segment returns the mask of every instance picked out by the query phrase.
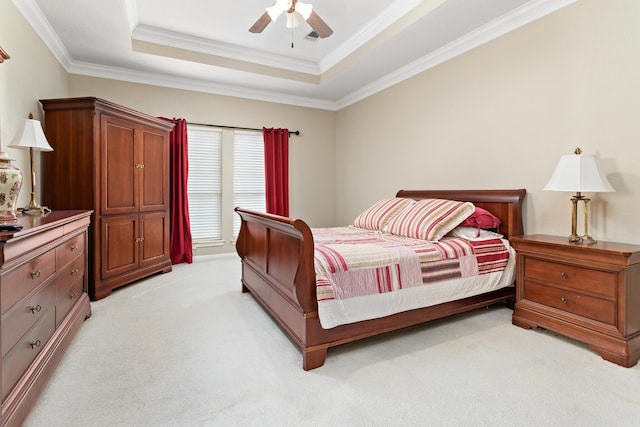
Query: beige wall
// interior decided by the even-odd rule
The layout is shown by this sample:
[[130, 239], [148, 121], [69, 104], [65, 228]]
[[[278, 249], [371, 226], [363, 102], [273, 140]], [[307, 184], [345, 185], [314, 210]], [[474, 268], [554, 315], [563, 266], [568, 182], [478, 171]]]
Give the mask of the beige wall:
[[329, 111], [284, 105], [161, 87], [75, 75], [69, 75], [70, 96], [96, 96], [156, 116], [187, 118], [188, 122], [255, 128], [270, 127], [282, 127], [302, 132], [299, 136], [292, 135], [290, 141], [290, 216], [307, 219], [314, 226], [329, 226], [335, 224], [335, 113]]
[[561, 155], [571, 153], [579, 145], [585, 154], [596, 154], [604, 173], [617, 191], [593, 195], [590, 232], [597, 239], [640, 243], [640, 222], [635, 218], [640, 207], [640, 173], [637, 166], [640, 155], [640, 25], [640, 2], [633, 0], [581, 0], [561, 10], [338, 112], [336, 132], [337, 223], [348, 223], [363, 209], [375, 201], [393, 194], [399, 189], [524, 188], [528, 191], [525, 207], [525, 232], [568, 235], [570, 231], [570, 194], [542, 191]]
[[[67, 74], [46, 46], [10, 1], [4, 0], [0, 2], [0, 45], [12, 57], [0, 65], [0, 137], [2, 148], [16, 160], [12, 163], [23, 172], [24, 177], [23, 186], [18, 199], [18, 206], [25, 206], [30, 199], [31, 181], [28, 151], [7, 147], [22, 127], [30, 111], [36, 119], [42, 120], [43, 114], [38, 100], [44, 97], [58, 97], [67, 95]], [[40, 153], [35, 153], [34, 163], [37, 173], [36, 185], [41, 178]], [[40, 188], [36, 187], [37, 192], [40, 193]]]

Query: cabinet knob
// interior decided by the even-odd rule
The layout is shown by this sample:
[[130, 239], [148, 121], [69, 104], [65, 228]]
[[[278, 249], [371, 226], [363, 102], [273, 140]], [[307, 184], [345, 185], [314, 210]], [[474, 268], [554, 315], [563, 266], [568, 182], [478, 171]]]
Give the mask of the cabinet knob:
[[139, 243], [144, 241], [144, 238], [138, 237], [140, 238], [136, 238], [136, 242]]
[[135, 168], [140, 169], [144, 168], [144, 164], [141, 164], [139, 163], [135, 165]]
[[70, 247], [71, 252], [75, 252], [78, 248], [78, 246], [76, 245], [74, 245]]
[[567, 279], [568, 275], [566, 272], [561, 272], [561, 276], [563, 279]]
[[74, 292], [74, 293], [70, 295], [70, 299], [73, 300], [74, 300], [80, 295], [76, 292]]
[[35, 339], [37, 340], [31, 342], [30, 345], [32, 349], [35, 349], [36, 347], [40, 347], [41, 343], [42, 342], [38, 339]]
[[40, 277], [41, 273], [41, 271], [39, 270], [37, 270], [30, 273], [32, 279], [39, 277]]
[[78, 275], [79, 269], [75, 268], [76, 269], [71, 270], [71, 272], [70, 272], [72, 276], [76, 275], [77, 273]]
[[566, 304], [568, 300], [567, 299], [566, 297], [562, 297], [561, 300], [563, 304]]
[[40, 312], [42, 309], [41, 305], [38, 304], [38, 305], [30, 307], [29, 309], [32, 313], [33, 314], [37, 313], [35, 312]]

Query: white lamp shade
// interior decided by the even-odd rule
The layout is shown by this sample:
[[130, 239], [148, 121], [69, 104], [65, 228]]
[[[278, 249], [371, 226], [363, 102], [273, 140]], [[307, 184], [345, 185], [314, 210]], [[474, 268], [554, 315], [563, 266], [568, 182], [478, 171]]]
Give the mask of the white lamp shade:
[[306, 20], [309, 18], [312, 12], [313, 8], [311, 4], [306, 4], [302, 2], [298, 1], [295, 7], [295, 11], [297, 12]]
[[299, 24], [297, 19], [294, 13], [287, 13], [287, 19], [286, 28], [297, 28]]
[[24, 149], [33, 148], [34, 150], [45, 151], [53, 151], [53, 148], [49, 144], [45, 136], [41, 125], [38, 120], [30, 119], [25, 119], [25, 123], [21, 133], [8, 145], [11, 147]]
[[277, 4], [274, 4], [273, 6], [266, 8], [266, 11], [270, 17], [273, 23], [274, 22], [275, 22], [278, 17], [282, 12], [282, 11], [281, 7], [280, 9]]
[[611, 192], [615, 191], [606, 178], [599, 170], [595, 156], [591, 155], [574, 154], [572, 155], [562, 155], [552, 176], [543, 190], [574, 192]]

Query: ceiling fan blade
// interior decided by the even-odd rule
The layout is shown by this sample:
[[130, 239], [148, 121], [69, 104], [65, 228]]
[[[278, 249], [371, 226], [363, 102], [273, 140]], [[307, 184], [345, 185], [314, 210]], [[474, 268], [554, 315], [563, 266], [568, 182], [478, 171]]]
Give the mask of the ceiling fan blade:
[[261, 33], [267, 26], [271, 21], [271, 18], [267, 12], [266, 12], [251, 26], [252, 27], [248, 30], [253, 33]]
[[325, 38], [330, 36], [334, 32], [320, 17], [315, 11], [312, 11], [310, 15], [306, 20], [313, 30], [317, 33], [320, 38]]

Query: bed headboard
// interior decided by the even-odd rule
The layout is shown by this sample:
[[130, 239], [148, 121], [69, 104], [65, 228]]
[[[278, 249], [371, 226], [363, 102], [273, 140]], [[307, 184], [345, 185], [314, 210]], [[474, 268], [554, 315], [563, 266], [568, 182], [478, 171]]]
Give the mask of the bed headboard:
[[501, 223], [499, 232], [508, 238], [525, 234], [523, 228], [522, 207], [523, 201], [526, 194], [526, 189], [515, 189], [513, 190], [401, 190], [397, 192], [396, 196], [410, 198], [417, 200], [422, 199], [443, 199], [472, 202], [475, 206], [483, 208], [490, 212], [500, 219]]

